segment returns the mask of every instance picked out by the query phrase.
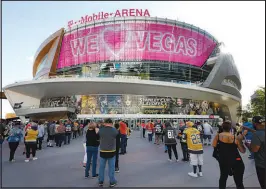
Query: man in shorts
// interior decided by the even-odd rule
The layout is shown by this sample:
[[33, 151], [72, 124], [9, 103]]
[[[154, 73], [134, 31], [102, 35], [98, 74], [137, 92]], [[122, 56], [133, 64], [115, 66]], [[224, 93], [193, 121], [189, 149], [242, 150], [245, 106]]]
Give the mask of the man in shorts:
[[[189, 176], [194, 177], [203, 176], [202, 170], [203, 160], [203, 146], [200, 137], [200, 133], [197, 129], [193, 128], [193, 123], [189, 121], [189, 122], [186, 123], [187, 127], [187, 128], [184, 132], [182, 137], [186, 139], [187, 141], [188, 153], [189, 151], [190, 157], [190, 163], [193, 167], [193, 171], [188, 173]], [[197, 167], [199, 170], [198, 175], [197, 173]]]
[[203, 137], [204, 141], [204, 145], [211, 145], [211, 140], [213, 132], [212, 126], [206, 121], [204, 121], [203, 127], [204, 133]]

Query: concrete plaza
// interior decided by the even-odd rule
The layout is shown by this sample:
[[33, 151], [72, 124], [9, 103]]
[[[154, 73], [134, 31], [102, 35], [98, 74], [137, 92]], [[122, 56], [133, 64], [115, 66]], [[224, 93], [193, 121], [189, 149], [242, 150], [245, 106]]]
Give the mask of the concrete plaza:
[[[120, 173], [116, 173], [118, 183], [117, 187], [217, 187], [219, 178], [219, 169], [217, 161], [212, 156], [213, 147], [209, 146], [205, 147], [204, 152], [204, 156], [203, 177], [195, 178], [191, 178], [187, 173], [191, 171], [191, 167], [189, 163], [181, 162], [167, 162], [168, 156], [164, 151], [164, 145], [155, 145], [140, 137], [139, 131], [134, 131], [130, 137], [128, 144], [128, 154], [120, 157]], [[22, 142], [15, 154], [16, 161], [11, 164], [8, 160], [9, 152], [8, 145], [5, 141], [2, 148], [2, 187], [96, 187], [99, 180], [90, 178], [85, 180], [84, 175], [84, 168], [80, 165], [83, 159], [84, 151], [82, 143], [82, 136], [77, 139], [72, 140], [70, 145], [64, 146], [60, 148], [55, 147], [51, 148], [47, 148], [45, 143], [43, 144], [44, 148], [42, 151], [37, 151], [38, 160], [27, 163], [23, 162], [25, 158], [22, 154], [24, 146]], [[253, 160], [248, 160], [248, 153], [242, 155], [245, 164], [244, 187], [259, 187]], [[228, 177], [227, 186], [235, 187], [232, 177]], [[178, 152], [180, 159], [183, 157], [178, 143]], [[108, 186], [109, 181], [106, 173], [105, 181], [105, 185]]]

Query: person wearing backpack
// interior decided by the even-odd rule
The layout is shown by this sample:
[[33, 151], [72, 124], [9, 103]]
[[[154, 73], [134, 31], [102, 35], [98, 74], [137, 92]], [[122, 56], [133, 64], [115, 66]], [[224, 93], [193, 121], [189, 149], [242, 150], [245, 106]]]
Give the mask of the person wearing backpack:
[[65, 138], [64, 144], [70, 144], [71, 137], [72, 131], [72, 129], [73, 125], [72, 125], [70, 120], [69, 119], [65, 125], [66, 129]]
[[244, 154], [246, 151], [246, 149], [243, 144], [242, 141], [244, 137], [242, 134], [238, 135], [237, 137], [231, 133], [230, 132], [232, 126], [230, 121], [226, 121], [222, 124], [222, 128], [223, 132], [222, 133], [218, 133], [214, 138], [212, 146], [214, 147], [213, 157], [218, 161], [220, 170], [219, 188], [221, 189], [225, 189], [228, 176], [233, 176], [236, 186], [237, 189], [244, 189], [243, 180], [244, 173], [245, 167], [242, 159], [239, 153], [239, 151]]

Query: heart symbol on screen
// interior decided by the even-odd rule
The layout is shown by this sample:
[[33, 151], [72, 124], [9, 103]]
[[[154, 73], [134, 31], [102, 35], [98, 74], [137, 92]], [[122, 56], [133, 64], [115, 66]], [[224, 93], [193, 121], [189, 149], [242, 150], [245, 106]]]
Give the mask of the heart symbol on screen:
[[111, 52], [114, 56], [119, 57], [119, 54], [124, 50], [128, 43], [130, 39], [130, 32], [124, 28], [120, 26], [111, 26], [113, 27], [108, 27], [103, 30], [102, 34], [102, 38], [104, 46]]

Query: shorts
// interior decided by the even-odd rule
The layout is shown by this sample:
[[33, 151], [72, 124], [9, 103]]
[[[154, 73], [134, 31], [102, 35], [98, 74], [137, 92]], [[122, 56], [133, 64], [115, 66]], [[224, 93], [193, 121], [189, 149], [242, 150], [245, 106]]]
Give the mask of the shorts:
[[203, 135], [204, 140], [205, 139], [207, 139], [211, 140], [212, 136], [210, 135]]
[[190, 164], [194, 166], [201, 165], [203, 165], [203, 154], [191, 154], [190, 152]]

